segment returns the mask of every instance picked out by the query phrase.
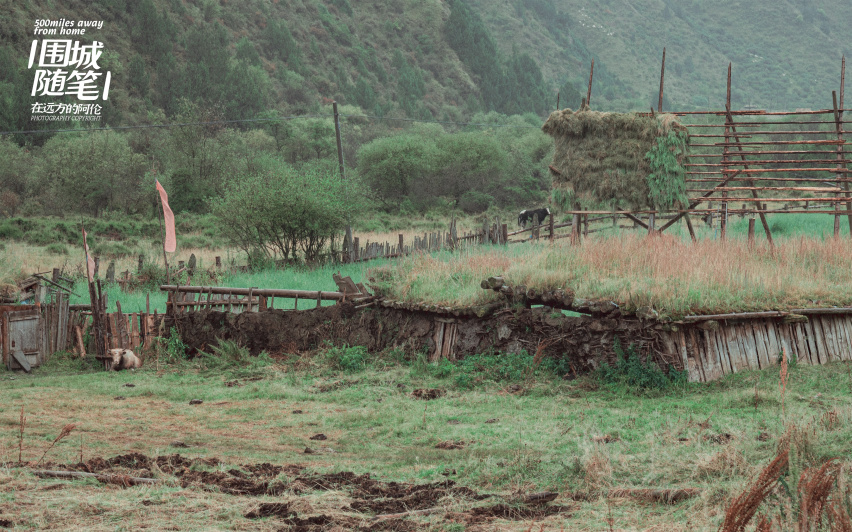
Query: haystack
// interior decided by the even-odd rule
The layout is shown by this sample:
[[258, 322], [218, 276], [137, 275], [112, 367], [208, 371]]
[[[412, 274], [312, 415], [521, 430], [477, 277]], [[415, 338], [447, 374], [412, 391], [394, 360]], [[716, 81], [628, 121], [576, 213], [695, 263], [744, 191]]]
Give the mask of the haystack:
[[659, 114], [653, 117], [634, 113], [612, 113], [591, 111], [584, 107], [575, 112], [570, 109], [558, 110], [551, 114], [541, 129], [555, 139], [555, 150], [552, 166], [559, 174], [553, 173], [553, 199], [560, 207], [571, 209], [577, 203], [584, 208], [613, 208], [639, 210], [677, 207], [686, 203], [684, 162], [688, 154], [688, 136], [686, 128], [678, 123], [675, 115]]

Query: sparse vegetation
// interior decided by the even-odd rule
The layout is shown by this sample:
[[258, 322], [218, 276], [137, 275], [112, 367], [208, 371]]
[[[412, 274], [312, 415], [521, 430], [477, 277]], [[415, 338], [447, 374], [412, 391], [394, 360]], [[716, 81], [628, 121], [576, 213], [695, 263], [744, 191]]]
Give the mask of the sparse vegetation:
[[[339, 360], [357, 353], [345, 347], [334, 355], [325, 350], [300, 355], [308, 364], [269, 364], [258, 374], [235, 377], [228, 368], [211, 366], [207, 357], [157, 367], [148, 363], [138, 372], [82, 372], [52, 361], [31, 375], [19, 375], [0, 390], [0, 399], [11, 408], [0, 418], [0, 439], [9, 443], [0, 478], [16, 484], [15, 502], [32, 502], [27, 513], [0, 512], [0, 519], [12, 519], [16, 526], [63, 524], [86, 527], [120, 509], [128, 526], [197, 528], [258, 525], [241, 516], [262, 502], [309, 503], [298, 515], [354, 515], [347, 505], [347, 488], [330, 498], [326, 492], [284, 493], [273, 496], [233, 495], [192, 486], [178, 487], [174, 471], [153, 474], [165, 483], [159, 487], [105, 488], [91, 481], [59, 481], [62, 489], [43, 490], [57, 480], [39, 480], [26, 468], [14, 468], [20, 446], [23, 463], [38, 461], [63, 427], [75, 423], [74, 434], [85, 434], [85, 448], [75, 436], [58, 439], [46, 458], [57, 465], [82, 461], [132, 452], [153, 456], [178, 453], [189, 458], [218, 458], [225, 463], [215, 466], [193, 465], [194, 470], [225, 473], [243, 463], [302, 464], [317, 472], [381, 473], [387, 480], [421, 483], [449, 480], [509, 501], [519, 487], [526, 493], [549, 490], [560, 494], [554, 504], [570, 505], [570, 514], [537, 519], [535, 528], [591, 529], [611, 519], [613, 528], [652, 527], [678, 530], [689, 519], [692, 530], [713, 530], [724, 524], [740, 493], [747, 492], [780, 449], [790, 449], [789, 465], [778, 468], [780, 501], [792, 501], [781, 522], [813, 521], [815, 504], [824, 500], [824, 525], [830, 512], [842, 513], [847, 462], [826, 460], [850, 455], [852, 408], [848, 364], [791, 367], [787, 388], [786, 421], [781, 417], [778, 369], [739, 374], [709, 384], [687, 384], [658, 392], [653, 399], [613, 390], [589, 376], [566, 382], [543, 369], [531, 380], [526, 377], [531, 355], [519, 356], [506, 373], [488, 358], [412, 371], [418, 365], [392, 353], [358, 356], [357, 373], [340, 373]], [[496, 502], [450, 499], [437, 503], [445, 512], [408, 518], [421, 529], [442, 530], [447, 521], [444, 513]], [[752, 526], [763, 516], [776, 521], [779, 506], [773, 498], [752, 497]], [[241, 346], [225, 343], [209, 354], [229, 364], [245, 356]], [[41, 410], [37, 416], [28, 408], [22, 437], [19, 402], [37, 400]], [[510, 530], [527, 530], [533, 521], [491, 521], [491, 525]], [[412, 397], [413, 390], [446, 389], [450, 391], [426, 402]], [[456, 370], [475, 377], [463, 388], [453, 383]], [[764, 400], [756, 406], [751, 399], [757, 382]], [[77, 511], [82, 503], [102, 510], [100, 514]], [[455, 442], [462, 448], [434, 449], [440, 442]], [[322, 443], [308, 440], [319, 432], [327, 437]], [[156, 502], [137, 512], [140, 499]], [[522, 383], [520, 392], [510, 392], [509, 383]], [[322, 454], [316, 455], [303, 453], [306, 445]], [[203, 404], [188, 406], [189, 399], [202, 399]], [[280, 528], [278, 516], [265, 521]], [[187, 448], [170, 449], [176, 440]], [[785, 493], [802, 493], [793, 501]]]

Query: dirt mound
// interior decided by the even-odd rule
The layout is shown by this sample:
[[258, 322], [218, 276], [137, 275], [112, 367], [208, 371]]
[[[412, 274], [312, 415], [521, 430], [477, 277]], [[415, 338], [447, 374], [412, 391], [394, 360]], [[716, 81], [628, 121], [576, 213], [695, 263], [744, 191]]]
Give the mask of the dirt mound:
[[[516, 353], [543, 342], [548, 344], [543, 356], [557, 360], [568, 359], [566, 374], [574, 376], [594, 370], [604, 362], [614, 364], [617, 358], [614, 348], [617, 339], [622, 345], [643, 343], [652, 347], [661, 367], [671, 366], [683, 370], [683, 362], [676, 349], [661, 344], [654, 329], [662, 325], [623, 316], [619, 310], [602, 313], [590, 306], [588, 312], [599, 317], [567, 317], [538, 309], [522, 309], [485, 318], [452, 317], [452, 324], [427, 312], [411, 312], [400, 309], [373, 308], [356, 311], [349, 303], [296, 312], [278, 310], [235, 314], [216, 311], [203, 311], [180, 314], [174, 319], [191, 354], [221, 340], [234, 341], [249, 349], [254, 356], [264, 350], [274, 356], [283, 352], [307, 352], [330, 341], [337, 345], [362, 346], [373, 352], [392, 347], [412, 353], [425, 349], [431, 355], [437, 348], [436, 340], [449, 325], [453, 328], [452, 358], [461, 359], [468, 355], [492, 350], [507, 353]], [[313, 388], [316, 393], [330, 392], [357, 384], [357, 380], [340, 379], [335, 381], [319, 383]], [[428, 399], [441, 397], [428, 390], [416, 391], [410, 397]], [[521, 387], [505, 393], [525, 393]]]
[[277, 517], [288, 518], [297, 514], [290, 509], [290, 505], [286, 503], [262, 503], [257, 507], [244, 514], [244, 517], [251, 519], [263, 518], [275, 516]]
[[415, 389], [411, 394], [412, 397], [416, 399], [431, 400], [439, 398], [445, 395], [445, 390], [439, 389]]
[[[226, 470], [204, 470], [224, 465], [217, 458], [190, 459], [177, 454], [152, 458], [139, 453], [131, 453], [107, 459], [99, 457], [93, 458], [84, 463], [65, 465], [51, 464], [53, 469], [137, 476], [150, 479], [157, 470], [175, 477], [183, 488], [193, 486], [229, 494], [250, 496], [292, 494], [298, 495], [305, 492], [338, 490], [348, 492], [354, 501], [340, 511], [367, 514], [362, 517], [335, 515], [300, 516], [290, 502], [265, 502], [248, 509], [244, 516], [250, 519], [274, 517], [289, 527], [282, 530], [311, 532], [337, 529], [365, 531], [414, 531], [419, 529], [419, 522], [390, 516], [386, 519], [367, 521], [369, 516], [394, 514], [440, 507], [442, 499], [478, 501], [491, 497], [455, 483], [451, 480], [422, 484], [415, 484], [379, 481], [366, 474], [344, 471], [335, 473], [305, 475], [303, 465], [275, 465], [266, 463], [231, 466]], [[460, 513], [448, 513], [447, 518], [454, 521], [471, 524], [484, 522], [496, 518], [512, 520], [535, 519], [568, 512], [571, 508], [560, 506], [511, 506], [499, 504], [494, 506], [476, 508]], [[294, 480], [282, 481], [281, 474]]]

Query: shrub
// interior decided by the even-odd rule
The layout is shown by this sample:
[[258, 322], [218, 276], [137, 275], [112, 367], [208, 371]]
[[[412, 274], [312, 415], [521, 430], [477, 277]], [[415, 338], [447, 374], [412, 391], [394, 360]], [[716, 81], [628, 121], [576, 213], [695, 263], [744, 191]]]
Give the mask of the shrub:
[[325, 352], [325, 358], [331, 367], [338, 370], [349, 372], [356, 372], [363, 371], [366, 367], [368, 353], [366, 348], [362, 346], [349, 346], [345, 345], [341, 347], [329, 346]]
[[496, 352], [476, 354], [467, 356], [456, 365], [454, 381], [458, 388], [469, 388], [476, 384], [487, 381], [498, 382], [521, 382], [531, 375], [548, 370], [542, 367], [534, 368], [534, 356], [522, 350], [516, 353], [502, 353]]
[[632, 343], [625, 352], [622, 348], [620, 343], [616, 337], [614, 344], [614, 350], [617, 356], [616, 365], [603, 364], [598, 371], [598, 378], [606, 384], [624, 386], [642, 391], [647, 390], [666, 390], [670, 385], [686, 382], [687, 372], [676, 370], [670, 366], [666, 373], [651, 361], [643, 362]]
[[46, 248], [46, 253], [53, 255], [68, 255], [68, 251], [65, 245], [60, 243], [51, 243]]
[[217, 345], [209, 347], [213, 353], [200, 352], [200, 363], [208, 370], [226, 371], [230, 374], [240, 376], [252, 376], [261, 372], [273, 362], [266, 352], [262, 352], [257, 356], [252, 356], [247, 348], [232, 340], [219, 339]]
[[344, 183], [333, 171], [314, 167], [303, 167], [298, 170], [280, 162], [266, 172], [243, 176], [230, 182], [224, 195], [211, 201], [212, 213], [218, 220], [223, 236], [247, 253], [260, 252], [270, 257], [291, 258], [301, 254], [305, 261], [316, 261], [332, 239], [345, 225], [357, 210], [359, 197], [358, 182], [349, 178]]

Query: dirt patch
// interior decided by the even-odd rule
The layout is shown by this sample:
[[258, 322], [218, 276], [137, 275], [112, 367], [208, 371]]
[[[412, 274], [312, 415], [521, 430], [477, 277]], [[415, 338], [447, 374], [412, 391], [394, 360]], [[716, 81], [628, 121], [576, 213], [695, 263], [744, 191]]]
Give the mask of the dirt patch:
[[292, 511], [289, 504], [285, 503], [262, 503], [257, 507], [244, 514], [244, 517], [251, 519], [265, 518], [274, 516], [284, 518], [286, 518], [297, 515], [294, 511]]
[[411, 393], [411, 397], [416, 399], [427, 400], [433, 400], [442, 397], [446, 394], [446, 391], [441, 389], [416, 389]]
[[468, 444], [463, 440], [454, 441], [452, 440], [446, 440], [448, 441], [443, 441], [434, 446], [436, 449], [451, 450], [462, 449]]
[[[188, 459], [177, 454], [152, 458], [139, 453], [131, 453], [107, 459], [96, 457], [84, 463], [65, 465], [49, 463], [50, 469], [104, 473], [149, 478], [153, 476], [152, 471], [159, 470], [176, 478], [182, 487], [195, 487], [235, 495], [280, 495], [286, 492], [298, 495], [309, 492], [337, 490], [349, 492], [354, 500], [348, 509], [358, 512], [373, 514], [389, 514], [435, 507], [442, 498], [449, 497], [477, 501], [491, 497], [456, 484], [451, 480], [419, 485], [405, 483], [385, 482], [374, 479], [368, 474], [356, 475], [353, 471], [314, 475], [303, 475], [304, 467], [299, 465], [245, 464], [222, 471], [203, 470], [223, 465], [218, 459]], [[326, 526], [319, 517], [298, 518], [295, 511], [283, 503], [264, 503], [248, 512], [256, 518], [274, 516], [291, 518], [293, 526], [302, 527]], [[283, 474], [295, 480], [283, 483], [279, 476]], [[385, 528], [366, 528], [370, 530], [382, 530]]]
[[510, 506], [503, 503], [491, 506], [473, 508], [466, 512], [453, 512], [445, 514], [445, 520], [469, 524], [478, 524], [490, 521], [494, 519], [501, 519], [517, 521], [539, 519], [554, 515], [562, 515], [569, 516], [573, 508], [568, 506]]

